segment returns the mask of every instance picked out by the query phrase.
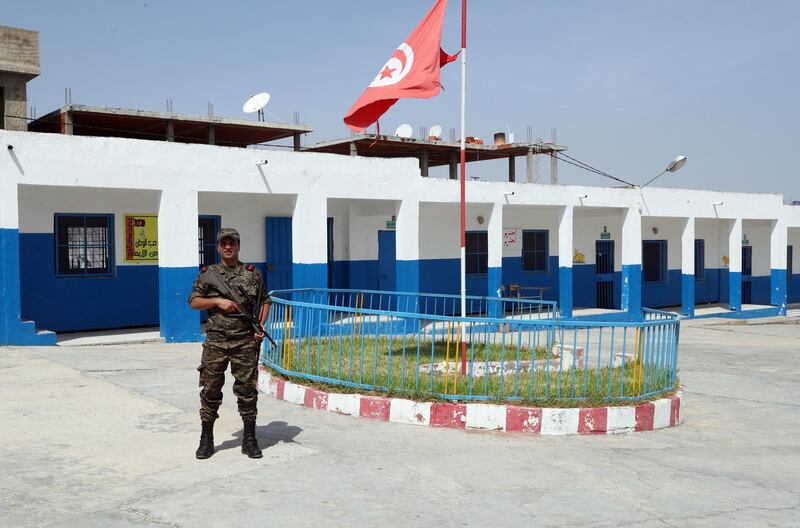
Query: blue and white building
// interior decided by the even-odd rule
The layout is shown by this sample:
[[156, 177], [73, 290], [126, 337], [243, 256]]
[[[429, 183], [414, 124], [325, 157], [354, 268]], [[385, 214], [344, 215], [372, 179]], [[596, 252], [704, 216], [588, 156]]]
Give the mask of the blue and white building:
[[[47, 344], [55, 342], [54, 332], [158, 326], [165, 341], [201, 341], [201, 313], [191, 310], [186, 301], [200, 265], [215, 260], [213, 232], [220, 226], [236, 227], [242, 235], [241, 259], [259, 266], [272, 289], [321, 287], [457, 294], [459, 290], [459, 184], [455, 180], [424, 177], [428, 160], [308, 152], [299, 148], [299, 136], [311, 129], [290, 125], [276, 127], [250, 122], [68, 106], [22, 130], [0, 130], [0, 344]], [[744, 317], [786, 314], [787, 304], [800, 302], [800, 279], [791, 267], [800, 250], [800, 207], [785, 205], [783, 195], [658, 188], [617, 188], [470, 180], [467, 184], [467, 293], [490, 297], [523, 293], [558, 301], [561, 316], [639, 318], [643, 307], [673, 307], [688, 317], [707, 315]], [[126, 260], [125, 217], [132, 214], [157, 216], [157, 258], [148, 263]], [[240, 147], [269, 138], [278, 129], [282, 137], [295, 137], [296, 150], [262, 150]]]

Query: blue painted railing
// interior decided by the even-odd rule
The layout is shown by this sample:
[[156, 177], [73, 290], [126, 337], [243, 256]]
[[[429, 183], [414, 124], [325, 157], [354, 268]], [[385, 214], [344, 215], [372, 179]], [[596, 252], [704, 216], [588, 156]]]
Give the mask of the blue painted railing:
[[592, 401], [647, 399], [674, 389], [676, 382], [680, 315], [645, 308], [642, 321], [597, 322], [560, 319], [554, 302], [522, 299], [467, 297], [467, 317], [460, 317], [460, 297], [451, 295], [345, 290], [308, 289], [271, 292], [273, 303], [266, 325], [278, 346], [265, 345], [261, 362], [287, 376], [355, 389], [414, 396], [433, 396], [448, 400], [537, 401], [571, 400]]

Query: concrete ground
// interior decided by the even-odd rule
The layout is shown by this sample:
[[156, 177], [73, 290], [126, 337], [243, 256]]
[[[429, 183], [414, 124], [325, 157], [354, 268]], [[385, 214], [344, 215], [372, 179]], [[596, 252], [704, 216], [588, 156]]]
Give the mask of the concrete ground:
[[682, 526], [797, 526], [800, 518], [800, 324], [718, 324], [708, 320], [682, 324], [680, 374], [687, 391], [686, 422], [678, 428], [616, 436], [547, 437], [425, 428], [332, 415], [261, 397], [258, 433], [266, 456], [252, 461], [239, 452], [241, 429], [229, 383], [216, 432], [218, 453], [204, 462], [193, 458], [199, 433], [197, 378], [200, 345], [141, 344], [39, 348], [0, 347], [0, 526], [117, 527], [165, 526], [182, 527], [223, 526], [573, 526]]

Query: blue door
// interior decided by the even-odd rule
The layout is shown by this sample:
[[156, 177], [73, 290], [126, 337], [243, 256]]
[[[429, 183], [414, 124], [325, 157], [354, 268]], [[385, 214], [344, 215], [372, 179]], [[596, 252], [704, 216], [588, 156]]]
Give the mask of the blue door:
[[596, 240], [595, 270], [596, 276], [596, 300], [598, 308], [614, 309], [614, 240]]
[[266, 274], [265, 278], [268, 290], [292, 289], [292, 217], [266, 217], [265, 222], [266, 250]]
[[396, 291], [396, 232], [392, 230], [380, 230], [378, 233], [378, 262], [379, 290], [384, 291]]
[[752, 246], [742, 246], [742, 293], [741, 304], [752, 304]]

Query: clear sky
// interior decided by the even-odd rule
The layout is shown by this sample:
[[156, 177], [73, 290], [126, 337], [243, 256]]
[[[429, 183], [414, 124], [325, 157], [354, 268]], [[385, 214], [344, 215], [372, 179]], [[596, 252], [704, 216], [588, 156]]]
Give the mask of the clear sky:
[[[793, 0], [739, 0], [607, 1], [469, 0], [467, 133], [490, 141], [493, 133], [509, 128], [524, 142], [530, 124], [536, 137], [548, 139], [553, 127], [570, 155], [624, 179], [641, 183], [656, 175], [678, 153], [689, 157], [683, 170], [660, 178], [659, 185], [710, 189], [784, 193], [787, 199], [800, 199], [796, 154], [800, 137], [800, 2]], [[73, 103], [160, 110], [171, 97], [176, 113], [205, 114], [210, 100], [217, 115], [244, 119], [240, 106], [252, 92], [270, 91], [267, 119], [291, 122], [294, 111], [315, 130], [305, 144], [349, 135], [340, 119], [391, 54], [433, 4], [435, 0], [243, 1], [3, 0], [0, 23], [40, 31], [42, 75], [29, 84], [29, 102], [40, 116], [64, 104], [64, 86], [72, 87]], [[459, 127], [459, 62], [443, 68], [444, 93], [432, 100], [401, 100], [381, 120], [382, 131], [390, 132], [405, 121], [417, 128], [441, 123], [445, 131]], [[452, 54], [460, 47], [460, 0], [449, 0], [441, 46]], [[613, 182], [561, 163], [559, 182], [602, 185]], [[470, 164], [467, 174], [487, 179], [505, 179], [506, 163]], [[524, 179], [524, 160], [519, 160], [517, 175]], [[542, 159], [543, 178], [548, 178], [549, 164]]]

